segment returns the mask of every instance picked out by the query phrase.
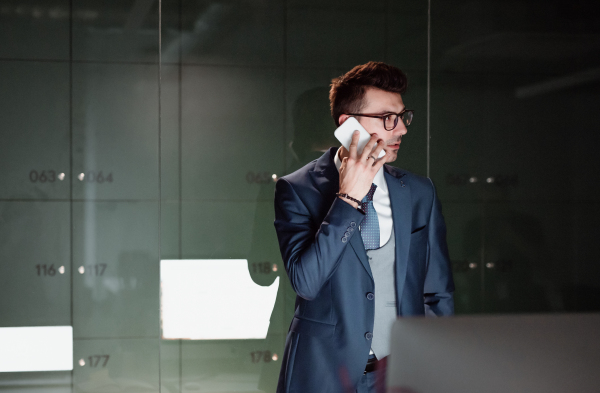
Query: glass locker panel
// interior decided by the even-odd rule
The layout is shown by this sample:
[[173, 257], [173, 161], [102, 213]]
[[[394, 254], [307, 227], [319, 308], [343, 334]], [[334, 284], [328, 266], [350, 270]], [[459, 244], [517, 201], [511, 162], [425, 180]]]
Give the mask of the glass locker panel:
[[180, 43], [173, 39], [167, 43], [168, 58], [172, 57], [170, 53], [180, 45], [183, 64], [246, 65], [281, 65], [284, 61], [284, 2], [275, 0], [269, 0], [258, 2], [250, 2], [237, 0], [225, 2], [215, 2], [203, 0], [181, 0], [181, 30]]
[[161, 259], [179, 259], [180, 255], [181, 235], [181, 203], [177, 201], [163, 201], [161, 205]]
[[570, 197], [577, 201], [600, 202], [600, 187], [597, 182], [590, 179], [600, 179], [600, 165], [597, 165], [597, 148], [600, 144], [600, 134], [597, 130], [597, 126], [600, 119], [596, 109], [600, 103], [600, 95], [596, 84], [590, 84], [586, 86], [581, 86], [576, 91], [560, 100], [563, 107], [559, 116], [566, 116], [568, 138], [560, 138], [568, 144], [569, 152], [568, 156], [569, 160], [568, 164], [570, 168], [569, 176], [569, 189]]
[[181, 60], [181, 0], [165, 0], [161, 2], [161, 30], [160, 34], [161, 38], [161, 61], [163, 65], [168, 64], [179, 64]]
[[78, 199], [151, 199], [158, 197], [158, 67], [153, 65], [111, 64], [73, 64], [73, 135], [74, 195]]
[[[432, 77], [431, 148], [431, 168], [433, 177], [440, 180], [440, 195], [444, 198], [470, 200], [522, 200], [564, 201], [581, 194], [575, 182], [582, 184], [583, 173], [592, 175], [597, 170], [592, 166], [584, 166], [576, 170], [572, 163], [585, 160], [591, 155], [588, 149], [579, 149], [583, 140], [591, 144], [596, 139], [586, 126], [581, 127], [578, 123], [587, 123], [589, 116], [576, 116], [567, 109], [573, 107], [572, 100], [580, 101], [576, 92], [560, 99], [554, 94], [525, 99], [515, 97], [515, 88], [539, 77], [531, 74], [513, 75], [508, 83], [504, 74], [471, 74], [437, 73]], [[572, 133], [565, 136], [564, 129], [573, 129]]]
[[482, 208], [481, 204], [466, 202], [444, 201], [441, 206], [447, 229], [447, 241], [455, 285], [454, 301], [456, 314], [468, 314], [482, 312], [483, 308], [482, 295], [482, 272], [483, 228], [480, 220]]
[[[184, 201], [182, 207], [182, 230], [183, 258], [188, 259], [249, 259], [249, 262], [258, 262], [280, 263], [281, 256], [273, 223], [274, 217], [273, 201], [252, 202], [208, 201]], [[280, 268], [276, 273], [282, 273]]]
[[388, 2], [388, 8], [386, 18], [387, 27], [386, 46], [386, 60], [397, 66], [404, 71], [409, 73], [413, 70], [426, 71], [427, 67], [428, 45], [427, 41], [428, 35], [428, 2], [422, 1], [417, 2], [404, 0]]
[[335, 9], [344, 8], [355, 10], [374, 10], [383, 11], [386, 7], [386, 0], [377, 0], [372, 2], [366, 3], [359, 0], [350, 0], [346, 1], [342, 0], [288, 0], [287, 3], [290, 8], [307, 8], [311, 7]]
[[[371, 61], [382, 61], [385, 57], [385, 13], [371, 10], [367, 11], [313, 8], [289, 8], [287, 16], [287, 65], [292, 66], [335, 67], [351, 67]], [[355, 27], [360, 24], [360, 28]]]
[[161, 152], [160, 160], [161, 180], [161, 198], [163, 201], [168, 200], [178, 200], [180, 196], [180, 167], [181, 163], [180, 158], [181, 143], [180, 136], [180, 113], [181, 115], [180, 106], [180, 67], [173, 65], [163, 65], [161, 69]]
[[[273, 367], [280, 367], [282, 354], [278, 353], [263, 340], [242, 340], [238, 341], [182, 341], [182, 391], [204, 390], [208, 392], [229, 392], [233, 391], [250, 392], [261, 392], [266, 387], [272, 387], [269, 373], [264, 373], [262, 369]], [[275, 390], [265, 390], [270, 393]]]
[[26, 59], [69, 60], [69, 24], [70, 8], [68, 0], [52, 0], [43, 2], [21, 1], [3, 1], [0, 5], [0, 39], [2, 43], [0, 47], [0, 59]]
[[69, 130], [69, 64], [63, 63], [9, 61], [0, 61], [0, 103], [2, 123], [1, 131], [3, 143], [0, 144], [0, 198], [25, 199], [64, 199], [69, 197], [69, 151], [70, 147]]
[[159, 285], [158, 240], [158, 207], [156, 202], [139, 202], [74, 202], [73, 308], [74, 337], [79, 338], [138, 337], [159, 337]]
[[274, 190], [273, 174], [280, 175], [283, 169], [283, 108], [284, 104], [283, 73], [281, 69], [185, 66], [183, 70], [182, 87], [182, 198], [198, 200], [255, 200], [258, 196], [272, 201], [272, 191], [262, 190]]
[[574, 217], [572, 205], [534, 202], [499, 202], [485, 204], [484, 221], [485, 245], [483, 266], [484, 271], [485, 312], [558, 312], [570, 311], [568, 305], [572, 303], [570, 290], [573, 286], [575, 269], [577, 265], [574, 255]]
[[181, 380], [181, 340], [161, 340], [160, 355], [160, 373], [161, 393], [178, 393], [182, 391], [180, 382]]
[[76, 60], [122, 62], [158, 62], [158, 2], [147, 0], [125, 1], [93, 1], [73, 0], [73, 18], [72, 41], [73, 58]]
[[439, 197], [443, 201], [476, 201], [482, 198], [481, 191], [485, 185], [485, 176], [491, 176], [486, 172], [482, 171], [480, 167], [481, 161], [485, 161], [485, 155], [481, 157], [483, 151], [481, 147], [484, 143], [486, 137], [484, 129], [482, 92], [479, 86], [479, 77], [468, 74], [435, 73], [431, 77], [431, 108], [430, 171], [431, 177], [435, 182]]
[[74, 359], [73, 382], [74, 392], [98, 393], [111, 391], [134, 392], [159, 392], [159, 341], [155, 339], [130, 339], [80, 339], [74, 341]]
[[0, 326], [5, 327], [34, 326], [65, 326], [71, 324], [71, 280], [70, 251], [70, 210], [68, 202], [16, 202], [0, 201], [0, 277]]
[[570, 292], [571, 297], [565, 297], [573, 301], [568, 308], [571, 310], [583, 312], [600, 311], [600, 285], [598, 279], [600, 276], [600, 265], [598, 262], [598, 255], [600, 255], [600, 248], [598, 224], [600, 217], [600, 203], [596, 201], [594, 202], [580, 203], [573, 207], [573, 234], [572, 238], [574, 255], [574, 286]]
[[581, 70], [592, 67], [599, 59], [600, 38], [597, 36], [600, 31], [594, 2], [558, 0], [550, 4], [536, 1], [532, 2], [502, 1], [475, 2], [464, 0], [450, 2], [435, 0], [431, 2], [432, 54], [432, 69], [437, 71], [442, 69], [454, 72], [535, 73], [558, 75], [574, 70]]

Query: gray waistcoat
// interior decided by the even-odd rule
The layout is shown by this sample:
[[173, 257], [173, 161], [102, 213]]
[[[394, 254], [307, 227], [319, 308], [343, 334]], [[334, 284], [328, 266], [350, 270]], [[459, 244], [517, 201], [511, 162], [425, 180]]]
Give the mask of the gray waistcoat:
[[366, 251], [375, 284], [375, 315], [373, 336], [371, 348], [378, 360], [390, 354], [390, 338], [392, 325], [396, 318], [395, 277], [394, 271], [395, 255], [395, 241], [394, 230], [392, 226], [391, 236], [387, 243], [380, 248]]

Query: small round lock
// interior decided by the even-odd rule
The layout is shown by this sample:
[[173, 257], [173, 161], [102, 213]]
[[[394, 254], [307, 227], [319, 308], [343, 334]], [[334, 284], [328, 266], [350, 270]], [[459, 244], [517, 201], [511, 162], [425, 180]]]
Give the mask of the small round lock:
[[374, 300], [374, 296], [375, 297], [373, 293], [369, 292], [366, 294], [366, 298], [369, 300]]
[[365, 338], [368, 340], [372, 340], [373, 336], [374, 335], [370, 332], [366, 332], [368, 333], [365, 333]]

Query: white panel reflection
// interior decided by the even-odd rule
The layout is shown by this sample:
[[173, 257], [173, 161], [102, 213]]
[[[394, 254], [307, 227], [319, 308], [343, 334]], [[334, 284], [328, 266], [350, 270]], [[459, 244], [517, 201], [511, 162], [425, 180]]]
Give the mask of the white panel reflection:
[[50, 371], [73, 370], [73, 331], [71, 326], [42, 326], [40, 327], [14, 327], [0, 328], [0, 372]]
[[263, 287], [254, 283], [249, 273], [247, 259], [234, 259], [218, 260], [161, 260], [161, 311], [163, 338], [170, 339], [191, 339], [198, 340], [221, 339], [264, 339], [267, 333], [270, 317], [274, 306], [279, 284], [279, 277], [268, 287]]

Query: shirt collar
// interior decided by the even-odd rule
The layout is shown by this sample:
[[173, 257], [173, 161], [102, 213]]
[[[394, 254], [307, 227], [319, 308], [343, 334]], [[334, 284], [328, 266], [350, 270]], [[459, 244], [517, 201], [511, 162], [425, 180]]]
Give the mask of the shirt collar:
[[[384, 172], [383, 174], [384, 167], [382, 166], [375, 176], [373, 182], [377, 187], [376, 192], [378, 191], [387, 192], [387, 184], [384, 177]], [[341, 146], [336, 152], [334, 158], [334, 162], [339, 173], [339, 171], [342, 163], [339, 157], [340, 152], [341, 150]]]

